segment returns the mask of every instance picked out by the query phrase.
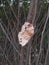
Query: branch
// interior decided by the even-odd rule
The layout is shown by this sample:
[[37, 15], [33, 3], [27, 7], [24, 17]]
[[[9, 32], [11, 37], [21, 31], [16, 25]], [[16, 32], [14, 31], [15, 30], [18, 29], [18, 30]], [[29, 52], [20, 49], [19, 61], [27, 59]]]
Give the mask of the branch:
[[37, 11], [37, 8], [38, 0], [36, 0], [35, 3], [35, 8], [34, 15], [32, 20], [32, 24], [35, 20], [36, 15]]
[[3, 54], [8, 62], [11, 64], [9, 65], [12, 65], [11, 61], [10, 61], [4, 52], [4, 51], [1, 46], [0, 47], [3, 52]]
[[[27, 16], [27, 22], [31, 22], [32, 21], [32, 23], [34, 23], [36, 17], [36, 15], [40, 15], [40, 12], [41, 12], [41, 8], [38, 8], [40, 6], [41, 7], [41, 4], [40, 3], [41, 3], [41, 0], [39, 1], [39, 0], [31, 0], [31, 2], [30, 2], [30, 8], [29, 8], [28, 16]], [[39, 12], [37, 12], [37, 8], [38, 8]], [[37, 22], [38, 16], [36, 20]], [[40, 5], [38, 6], [38, 4]], [[38, 6], [38, 7], [37, 6]], [[38, 13], [38, 14], [37, 13]]]
[[47, 61], [49, 57], [48, 58], [49, 54], [49, 35], [47, 36], [48, 38], [48, 47], [45, 60], [45, 64], [43, 65], [47, 65]]
[[30, 22], [32, 19], [32, 17], [34, 13], [34, 5], [35, 7], [34, 3], [35, 5], [35, 0], [31, 0], [29, 10], [27, 18], [27, 22]]
[[10, 5], [8, 0], [7, 1], [8, 3], [10, 8], [14, 15], [16, 20], [17, 20], [17, 23], [19, 21], [18, 18], [15, 13], [13, 9]]
[[39, 60], [41, 52], [42, 52], [42, 48], [43, 40], [44, 34], [46, 27], [48, 21], [49, 15], [48, 17], [49, 14], [47, 12], [47, 15], [46, 22], [45, 22], [43, 30], [41, 36], [40, 48], [38, 58], [36, 64], [37, 65], [38, 65]]
[[[16, 48], [13, 43], [10, 39], [3, 26], [0, 21], [0, 26], [1, 26], [2, 30], [6, 36], [8, 40], [10, 41], [11, 44], [11, 43], [15, 50], [16, 50], [17, 53], [21, 56], [18, 50]], [[0, 20], [1, 21], [1, 20]]]
[[[10, 21], [6, 12], [4, 6], [3, 8], [6, 18], [8, 22], [8, 29], [10, 25], [10, 31], [11, 29], [12, 36], [10, 34], [7, 28], [7, 31], [10, 37], [12, 42], [15, 43], [16, 43], [16, 40], [14, 36], [15, 36], [15, 32], [13, 32], [14, 27], [13, 30], [11, 26], [11, 25], [9, 21]], [[5, 25], [4, 26], [6, 29]], [[18, 47], [17, 44], [16, 46]], [[13, 38], [11, 37], [13, 36]], [[14, 25], [14, 22], [13, 23]]]

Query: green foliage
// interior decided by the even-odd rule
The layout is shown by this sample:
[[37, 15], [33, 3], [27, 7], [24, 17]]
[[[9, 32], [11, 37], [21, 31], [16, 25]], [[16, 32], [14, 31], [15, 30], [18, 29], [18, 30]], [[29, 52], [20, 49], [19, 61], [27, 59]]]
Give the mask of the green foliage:
[[46, 0], [43, 0], [42, 5], [43, 9], [46, 9], [48, 4]]
[[27, 12], [29, 8], [29, 4], [28, 1], [30, 0], [25, 0], [23, 4], [23, 8], [25, 12]]

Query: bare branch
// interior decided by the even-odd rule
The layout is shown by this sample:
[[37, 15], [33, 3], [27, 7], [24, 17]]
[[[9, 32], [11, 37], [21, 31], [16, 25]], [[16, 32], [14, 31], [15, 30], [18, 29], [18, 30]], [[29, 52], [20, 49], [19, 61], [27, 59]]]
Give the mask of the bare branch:
[[48, 38], [48, 47], [45, 60], [45, 64], [43, 65], [47, 65], [48, 64], [47, 61], [49, 57], [49, 35], [47, 36]]
[[[41, 36], [40, 48], [38, 58], [36, 64], [37, 65], [38, 65], [39, 60], [41, 52], [42, 52], [42, 48], [43, 40], [44, 34], [46, 27], [48, 21], [48, 17], [47, 15], [46, 21], [44, 25], [44, 26]], [[48, 16], [48, 13], [47, 14]]]
[[32, 24], [35, 20], [36, 15], [37, 11], [37, 8], [38, 0], [36, 0], [35, 3], [35, 10], [34, 15], [32, 20]]
[[35, 5], [33, 4], [35, 4], [35, 0], [31, 0], [30, 3], [29, 12], [27, 17], [27, 21], [29, 21], [29, 23], [32, 19], [32, 17], [34, 13], [34, 9]]
[[3, 52], [3, 57], [4, 55], [6, 59], [10, 64], [11, 65], [12, 65], [11, 61], [9, 60], [4, 51], [0, 45], [0, 49], [1, 48]]
[[11, 7], [8, 0], [7, 0], [8, 4], [9, 4], [10, 8], [13, 13], [15, 17], [17, 22], [18, 22], [18, 18], [14, 12], [13, 8]]
[[13, 43], [10, 39], [4, 28], [1, 23], [0, 21], [0, 25], [3, 31], [7, 38], [10, 42], [18, 54], [21, 56], [19, 52], [16, 48]]

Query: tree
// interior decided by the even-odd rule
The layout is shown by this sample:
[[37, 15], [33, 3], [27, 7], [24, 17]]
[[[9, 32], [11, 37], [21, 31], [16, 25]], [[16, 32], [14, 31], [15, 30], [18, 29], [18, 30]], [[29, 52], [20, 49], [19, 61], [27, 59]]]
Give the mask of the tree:
[[[5, 40], [1, 42], [0, 47], [0, 51], [2, 51], [1, 54], [0, 58], [1, 56], [1, 65], [5, 65], [3, 64], [8, 65], [6, 64], [11, 65], [45, 65], [49, 63], [47, 60], [48, 60], [47, 56], [48, 58], [48, 54], [49, 50], [48, 52], [49, 46], [48, 42], [49, 38], [48, 34], [49, 36], [48, 32], [49, 34], [49, 28], [48, 30], [49, 26], [49, 24], [48, 20], [49, 22], [48, 15], [49, 17], [48, 12], [48, 5], [45, 0], [41, 1], [42, 0], [30, 0], [32, 1], [26, 0], [13, 0], [12, 5], [9, 3], [12, 3], [8, 1], [10, 0], [6, 0], [4, 1], [2, 0], [2, 3], [1, 4], [5, 5], [1, 7], [0, 8], [1, 8], [0, 11], [1, 11], [0, 16], [0, 26], [4, 34], [3, 35], [4, 35], [4, 39], [2, 40]], [[18, 34], [21, 29], [21, 28], [25, 21], [29, 22], [33, 24], [35, 28], [35, 32], [34, 37], [33, 36], [25, 47], [21, 47], [23, 46], [19, 45], [18, 38]], [[2, 36], [2, 34], [0, 35]], [[47, 48], [48, 46], [48, 50]], [[47, 50], [47, 54], [46, 52]]]

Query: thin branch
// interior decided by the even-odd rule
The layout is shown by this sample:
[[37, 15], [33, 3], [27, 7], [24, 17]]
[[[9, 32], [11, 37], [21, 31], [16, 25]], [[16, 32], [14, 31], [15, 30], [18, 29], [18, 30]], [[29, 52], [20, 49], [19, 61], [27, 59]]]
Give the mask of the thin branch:
[[[42, 10], [41, 3], [43, 2], [41, 0], [38, 0], [37, 4], [35, 5], [35, 9], [37, 10], [35, 11], [35, 19], [34, 22], [35, 26], [38, 20], [39, 17], [40, 15]], [[38, 5], [36, 6], [36, 5]]]
[[0, 45], [0, 49], [1, 48], [3, 52], [3, 57], [4, 55], [6, 59], [10, 64], [11, 65], [12, 65], [11, 61], [10, 61], [4, 52], [4, 51]]
[[47, 36], [48, 38], [48, 47], [45, 60], [45, 64], [43, 65], [47, 65], [47, 60], [49, 59], [47, 59], [49, 55], [49, 35]]
[[[8, 31], [7, 29], [7, 31], [10, 36], [12, 42], [15, 43], [16, 43], [15, 37], [13, 36], [15, 36], [15, 32], [13, 32], [14, 27], [13, 30], [11, 26], [11, 25], [9, 21], [10, 21], [7, 14], [6, 13], [4, 6], [3, 8], [4, 12], [6, 17], [8, 21], [8, 28], [10, 25], [10, 28], [13, 38], [11, 36]], [[17, 44], [16, 46], [18, 47]], [[14, 22], [13, 23], [14, 25]], [[5, 26], [5, 28], [6, 28], [6, 27]]]
[[[16, 15], [12, 7], [12, 5], [11, 7], [8, 0], [7, 1], [12, 12], [17, 22], [17, 28], [19, 28], [19, 16], [16, 16]], [[18, 29], [17, 30], [19, 33]]]
[[[38, 35], [38, 38], [37, 36], [36, 39], [32, 39], [35, 41], [38, 39], [41, 34], [41, 32], [39, 35], [37, 34], [39, 33], [41, 28], [44, 23], [43, 21], [45, 21], [47, 14], [45, 14], [43, 18], [41, 20], [39, 24], [36, 28], [36, 30], [34, 34], [35, 35]], [[42, 22], [42, 26], [41, 24]], [[39, 28], [39, 29], [38, 30], [38, 28]]]
[[32, 20], [32, 24], [35, 20], [36, 15], [37, 11], [37, 8], [38, 0], [36, 0], [35, 3], [35, 10], [34, 15]]
[[[37, 10], [38, 6], [37, 8], [38, 4], [41, 5], [39, 4], [41, 1], [40, 2], [37, 0], [31, 0], [30, 5], [29, 12], [27, 18], [27, 22], [31, 22], [31, 20], [33, 24], [34, 22], [37, 14]], [[40, 16], [41, 9], [40, 7], [39, 12], [40, 10], [39, 14]], [[39, 17], [37, 17], [36, 22], [38, 18]]]
[[13, 8], [11, 7], [8, 0], [7, 0], [8, 4], [9, 4], [10, 8], [14, 15], [18, 23], [18, 18], [14, 12]]
[[23, 57], [23, 48], [22, 46], [21, 51], [20, 61], [20, 65], [24, 65], [23, 62], [24, 58]]
[[0, 21], [0, 25], [2, 29], [2, 31], [3, 31], [7, 38], [10, 42], [18, 54], [21, 56], [19, 52], [16, 48], [13, 43], [10, 39], [3, 26]]
[[[38, 65], [39, 59], [40, 58], [40, 55], [42, 51], [43, 37], [44, 37], [44, 33], [46, 28], [47, 22], [48, 22], [48, 15], [47, 16], [45, 24], [44, 24], [44, 27], [41, 35], [40, 50], [39, 51], [38, 59], [37, 59], [36, 65]], [[48, 13], [47, 13], [48, 14]]]
[[30, 46], [29, 53], [29, 65], [31, 65], [31, 43], [28, 45]]
[[30, 3], [29, 11], [28, 14], [27, 18], [27, 22], [30, 22], [32, 19], [32, 17], [34, 13], [34, 8], [35, 4], [34, 6], [35, 0], [31, 0]]

